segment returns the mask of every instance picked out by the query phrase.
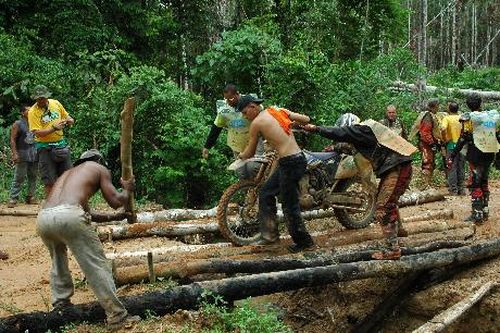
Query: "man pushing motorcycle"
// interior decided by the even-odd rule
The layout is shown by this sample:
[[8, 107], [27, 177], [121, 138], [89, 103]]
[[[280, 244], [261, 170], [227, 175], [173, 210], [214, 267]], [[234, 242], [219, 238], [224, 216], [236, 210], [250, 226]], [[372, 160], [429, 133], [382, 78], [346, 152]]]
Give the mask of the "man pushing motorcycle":
[[358, 152], [371, 162], [374, 172], [380, 180], [377, 192], [375, 221], [379, 223], [390, 248], [372, 254], [374, 259], [394, 260], [401, 258], [401, 251], [398, 239], [398, 226], [400, 222], [400, 218], [397, 204], [400, 196], [405, 192], [409, 185], [412, 173], [411, 159], [410, 155], [418, 149], [385, 126], [371, 119], [359, 123], [359, 117], [349, 113], [342, 116], [339, 121], [346, 125], [330, 127], [307, 124], [303, 126], [304, 130], [318, 133], [322, 136], [338, 142], [344, 142], [352, 144]]
[[286, 218], [288, 230], [294, 242], [288, 249], [293, 252], [314, 248], [314, 243], [303, 222], [299, 202], [299, 182], [306, 170], [306, 160], [294, 137], [291, 127], [292, 121], [301, 124], [306, 124], [311, 120], [308, 116], [290, 111], [282, 108], [272, 107], [264, 109], [260, 106], [263, 100], [248, 95], [240, 98], [236, 108], [247, 119], [251, 121], [249, 142], [244, 151], [239, 154], [239, 158], [243, 160], [251, 158], [255, 153], [259, 136], [261, 134], [278, 153], [279, 157], [278, 166], [262, 187], [259, 194], [259, 215], [261, 238], [257, 245], [266, 245], [279, 242], [279, 234], [277, 217], [276, 196], [281, 193], [284, 214]]

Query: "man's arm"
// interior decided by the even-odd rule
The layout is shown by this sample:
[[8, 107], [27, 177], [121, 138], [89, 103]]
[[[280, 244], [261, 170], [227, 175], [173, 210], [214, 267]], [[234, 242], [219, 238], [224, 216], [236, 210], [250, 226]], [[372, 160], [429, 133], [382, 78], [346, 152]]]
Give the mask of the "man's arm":
[[287, 114], [288, 113], [290, 120], [294, 121], [300, 124], [306, 124], [310, 122], [310, 117], [306, 115], [298, 113], [293, 112], [289, 110], [286, 110]]
[[18, 158], [18, 154], [16, 144], [16, 140], [18, 133], [18, 124], [16, 121], [12, 126], [11, 130], [10, 141], [11, 153], [12, 151], [12, 156], [11, 158], [14, 163], [17, 163], [19, 156]]
[[202, 154], [203, 158], [208, 158], [208, 150], [212, 148], [215, 144], [222, 130], [222, 127], [220, 127], [214, 124], [212, 124], [212, 126], [208, 136], [205, 143]]
[[123, 190], [122, 192], [118, 192], [114, 186], [111, 181], [111, 175], [110, 171], [103, 167], [100, 173], [100, 186], [101, 192], [104, 198], [109, 205], [114, 209], [116, 209], [120, 207], [124, 207], [126, 212], [131, 209], [128, 206], [128, 199], [130, 195], [135, 189], [135, 181], [136, 180], [132, 179], [128, 181], [120, 180]]
[[259, 131], [259, 125], [260, 121], [255, 120], [251, 123], [249, 131], [249, 141], [246, 147], [243, 152], [240, 153], [238, 157], [244, 160], [253, 157], [255, 154], [256, 149], [258, 142], [260, 129]]

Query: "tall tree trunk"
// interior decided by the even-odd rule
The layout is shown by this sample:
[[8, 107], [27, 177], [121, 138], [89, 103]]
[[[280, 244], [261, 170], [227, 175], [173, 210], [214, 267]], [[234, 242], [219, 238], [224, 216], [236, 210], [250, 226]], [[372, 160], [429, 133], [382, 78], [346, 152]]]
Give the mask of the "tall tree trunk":
[[455, 66], [457, 62], [457, 36], [458, 32], [457, 25], [457, 11], [458, 1], [452, 9], [452, 22], [451, 49], [451, 62], [453, 66]]
[[421, 3], [422, 8], [421, 15], [421, 52], [420, 63], [425, 66], [427, 63], [427, 25], [428, 15], [427, 11], [428, 9], [427, 0], [422, 0]]

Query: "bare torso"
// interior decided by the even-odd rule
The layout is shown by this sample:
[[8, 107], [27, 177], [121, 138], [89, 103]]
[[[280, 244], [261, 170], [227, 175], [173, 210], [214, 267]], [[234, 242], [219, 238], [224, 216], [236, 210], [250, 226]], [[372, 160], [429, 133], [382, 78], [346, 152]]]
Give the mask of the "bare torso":
[[268, 110], [262, 110], [259, 114], [253, 121], [254, 124], [262, 135], [273, 148], [277, 150], [280, 157], [283, 157], [295, 154], [300, 152], [301, 150], [296, 141], [292, 132], [288, 135], [273, 116], [266, 111]]
[[99, 190], [102, 176], [105, 173], [109, 175], [109, 171], [101, 165], [95, 162], [85, 162], [67, 171], [57, 179], [43, 207], [44, 208], [49, 208], [64, 204], [75, 205], [80, 205], [86, 210], [88, 210], [88, 200]]

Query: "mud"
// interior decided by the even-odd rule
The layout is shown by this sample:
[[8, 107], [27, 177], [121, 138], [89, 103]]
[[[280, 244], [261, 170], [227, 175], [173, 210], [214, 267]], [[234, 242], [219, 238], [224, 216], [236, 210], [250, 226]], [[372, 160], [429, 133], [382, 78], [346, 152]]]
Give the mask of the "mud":
[[[338, 283], [318, 288], [308, 288], [256, 298], [252, 301], [258, 306], [265, 303], [271, 303], [288, 325], [296, 332], [322, 333], [327, 332], [348, 332], [372, 310], [403, 277], [393, 276]], [[49, 282], [50, 258], [41, 240], [36, 234], [35, 216], [0, 216], [0, 249], [9, 253], [10, 259], [0, 262], [0, 318], [16, 313], [39, 310], [46, 311], [51, 308]], [[416, 291], [404, 299], [384, 323], [382, 332], [411, 332], [435, 315], [459, 301], [487, 281], [500, 282], [500, 257], [473, 265], [446, 281], [421, 291]], [[473, 308], [457, 323], [451, 326], [446, 332], [500, 332], [500, 288], [496, 288]], [[179, 311], [175, 314], [158, 318], [154, 316], [123, 332], [179, 332], [185, 327], [191, 327], [194, 332], [202, 332], [204, 319], [197, 312]], [[288, 241], [284, 241], [280, 246], [267, 249], [248, 247], [243, 253], [241, 248], [210, 248], [182, 254], [184, 260], [204, 258], [262, 258], [285, 254]], [[470, 213], [470, 197], [447, 197], [445, 201], [401, 208], [402, 217], [420, 215], [432, 210], [452, 209], [454, 213], [451, 223], [458, 223]], [[105, 253], [116, 253], [145, 250], [158, 247], [183, 246], [183, 242], [156, 237], [104, 242]], [[496, 181], [491, 184], [490, 219], [486, 224], [478, 227], [472, 240], [500, 238], [500, 182]], [[75, 281], [76, 291], [72, 299], [73, 303], [87, 303], [95, 299], [74, 259], [70, 255], [70, 266]], [[327, 231], [336, 235], [344, 229], [332, 218], [310, 221], [307, 225], [310, 231]], [[166, 287], [168, 282], [154, 284], [142, 284], [119, 287], [118, 292], [120, 296], [141, 294], [154, 288]], [[104, 326], [78, 325], [77, 332], [98, 332]], [[18, 206], [18, 210], [36, 212], [37, 206]], [[6, 209], [5, 205], [0, 205], [0, 209]], [[326, 240], [323, 246], [328, 247]]]

